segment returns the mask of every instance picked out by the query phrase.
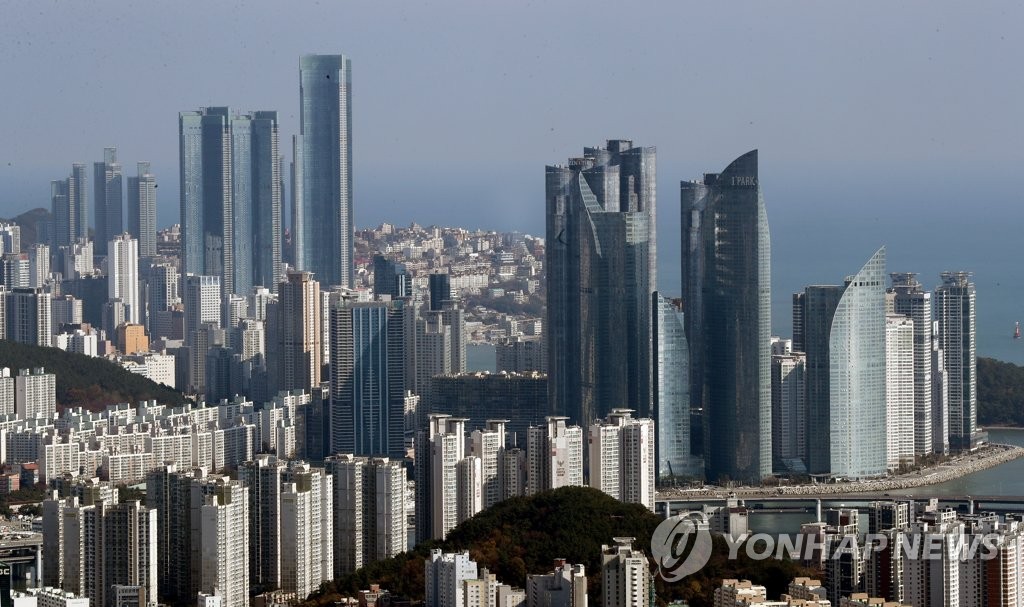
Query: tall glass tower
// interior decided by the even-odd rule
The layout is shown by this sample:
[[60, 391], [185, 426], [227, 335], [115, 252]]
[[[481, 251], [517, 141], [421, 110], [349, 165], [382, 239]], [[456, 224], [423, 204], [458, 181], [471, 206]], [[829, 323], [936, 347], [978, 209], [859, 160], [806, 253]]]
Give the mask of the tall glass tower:
[[138, 162], [137, 167], [137, 177], [128, 177], [127, 200], [127, 231], [139, 241], [139, 256], [144, 257], [153, 257], [157, 256], [156, 241], [156, 180], [151, 171], [149, 162]]
[[687, 335], [690, 346], [691, 406], [703, 408], [705, 475], [711, 480], [728, 479], [755, 483], [772, 473], [770, 347], [770, 238], [766, 211], [758, 179], [758, 155], [756, 149], [736, 159], [721, 174], [705, 174], [703, 181], [681, 182], [683, 273], [682, 279]]
[[809, 474], [851, 478], [860, 478], [884, 475], [887, 469], [886, 396], [886, 334], [885, 247], [876, 252], [857, 274], [847, 278], [843, 286], [811, 286], [806, 288], [804, 302], [804, 330], [806, 351], [807, 461]]
[[95, 234], [94, 238], [95, 254], [100, 255], [107, 255], [108, 243], [124, 231], [123, 218], [123, 177], [122, 166], [117, 160], [116, 148], [110, 147], [104, 149], [104, 161], [94, 163], [94, 194]]
[[351, 170], [351, 61], [343, 55], [307, 55], [300, 58], [300, 135], [295, 139], [296, 159], [294, 165], [294, 217], [296, 264], [299, 269], [312, 272], [324, 287], [339, 285], [351, 288], [353, 277], [353, 240]]
[[943, 352], [948, 385], [948, 415], [949, 447], [954, 450], [971, 450], [986, 438], [977, 426], [977, 364], [976, 360], [975, 287], [969, 272], [942, 272], [942, 283], [935, 291], [935, 318], [938, 324], [937, 340]]
[[585, 148], [583, 157], [570, 159], [568, 165], [546, 167], [547, 323], [549, 362], [549, 404], [553, 414], [569, 416], [573, 423], [587, 427], [616, 408], [634, 408], [640, 417], [650, 416], [652, 399], [651, 326], [651, 298], [656, 283], [655, 200], [655, 148], [634, 146], [630, 140], [611, 140], [605, 148]]
[[215, 107], [179, 114], [181, 166], [181, 206], [184, 272], [222, 277], [224, 294], [249, 292], [255, 284], [276, 290], [281, 278], [281, 189], [277, 111], [260, 111], [231, 117], [228, 107]]

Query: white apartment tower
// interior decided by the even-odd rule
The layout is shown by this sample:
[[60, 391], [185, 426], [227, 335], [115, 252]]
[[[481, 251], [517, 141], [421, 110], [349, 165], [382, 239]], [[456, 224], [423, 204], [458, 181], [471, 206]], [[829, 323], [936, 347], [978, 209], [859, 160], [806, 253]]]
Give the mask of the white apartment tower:
[[505, 425], [508, 420], [487, 420], [485, 428], [474, 430], [471, 435], [472, 455], [480, 460], [481, 468], [482, 502], [482, 508], [488, 508], [504, 499], [502, 462], [505, 451]]
[[[200, 592], [221, 597], [223, 607], [249, 607], [249, 573], [248, 490], [241, 482], [211, 477], [200, 483], [207, 485], [207, 489], [202, 491], [202, 505], [192, 513], [193, 527], [198, 529], [198, 579]], [[197, 546], [193, 546], [193, 554]]]
[[934, 437], [933, 433], [931, 359], [932, 355], [932, 293], [923, 290], [914, 273], [891, 273], [893, 300], [893, 312], [910, 318], [914, 324], [914, 445], [915, 455], [925, 455], [933, 452]]
[[325, 467], [332, 479], [333, 499], [333, 578], [342, 577], [372, 562], [389, 558], [408, 549], [408, 529], [406, 507], [408, 493], [405, 470], [402, 462], [381, 458], [357, 457], [349, 453], [327, 457]]
[[332, 479], [322, 468], [312, 468], [304, 462], [291, 462], [286, 474], [287, 482], [282, 483], [280, 509], [281, 543], [281, 590], [303, 599], [319, 588], [322, 582], [334, 579], [333, 561], [332, 502]]
[[457, 553], [444, 553], [439, 549], [434, 549], [425, 564], [425, 607], [464, 607], [464, 582], [468, 580], [476, 580], [478, 576], [477, 563], [470, 559], [468, 551]]
[[108, 274], [108, 300], [120, 299], [125, 305], [127, 314], [127, 322], [134, 324], [140, 324], [141, 312], [139, 294], [138, 253], [138, 241], [128, 233], [123, 233], [114, 237], [108, 244], [107, 270]]
[[583, 463], [583, 431], [580, 427], [567, 425], [569, 417], [555, 416], [548, 416], [544, 426], [529, 427], [527, 434], [527, 495], [532, 495], [541, 491], [566, 486], [584, 486]]
[[21, 369], [15, 380], [15, 387], [14, 410], [19, 419], [24, 420], [40, 418], [49, 419], [53, 417], [56, 411], [56, 376], [51, 373], [46, 373], [43, 368]]
[[552, 573], [544, 575], [527, 575], [526, 591], [528, 607], [587, 607], [588, 603], [587, 590], [587, 581], [584, 566], [580, 564], [569, 564], [563, 559], [556, 559]]
[[615, 546], [603, 545], [601, 558], [603, 603], [604, 607], [648, 607], [652, 604], [653, 582], [646, 555], [640, 550], [632, 548], [633, 538], [614, 538]]
[[606, 419], [597, 422], [589, 428], [588, 457], [591, 487], [598, 489], [621, 501], [642, 504], [653, 511], [654, 507], [656, 474], [655, 435], [654, 421], [650, 419], [634, 419], [630, 409], [613, 409]]
[[902, 464], [913, 463], [915, 452], [915, 357], [916, 353], [915, 342], [916, 333], [914, 323], [910, 317], [899, 315], [889, 315], [886, 319], [886, 404], [887, 466], [889, 470], [898, 469]]

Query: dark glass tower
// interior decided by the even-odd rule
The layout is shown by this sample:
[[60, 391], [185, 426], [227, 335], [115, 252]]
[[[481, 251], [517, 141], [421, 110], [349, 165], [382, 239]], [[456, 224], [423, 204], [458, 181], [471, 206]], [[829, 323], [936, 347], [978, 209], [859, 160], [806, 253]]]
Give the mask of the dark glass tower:
[[430, 302], [429, 300], [430, 310], [434, 311], [442, 309], [442, 302], [451, 300], [450, 276], [446, 273], [433, 273], [428, 276], [428, 282]]
[[94, 163], [94, 210], [95, 216], [94, 255], [106, 255], [108, 242], [124, 231], [123, 218], [123, 176], [121, 164], [117, 162], [116, 147], [104, 148], [104, 161]]
[[344, 55], [306, 55], [300, 59], [300, 119], [301, 135], [296, 138], [295, 185], [295, 220], [296, 264], [299, 269], [313, 272], [324, 287], [337, 285], [351, 287], [353, 274], [353, 241], [351, 174], [351, 63]]
[[392, 299], [411, 296], [412, 292], [411, 277], [407, 272], [404, 264], [390, 259], [382, 255], [378, 254], [373, 257], [374, 279], [373, 293], [375, 297], [382, 295], [388, 295]]
[[681, 182], [683, 273], [682, 279], [687, 337], [690, 345], [691, 407], [703, 408], [704, 448], [706, 475], [711, 480], [730, 479], [754, 483], [771, 474], [770, 295], [770, 239], [766, 211], [758, 179], [758, 157], [756, 149], [736, 159], [720, 174], [705, 174], [703, 181]]
[[583, 157], [570, 159], [568, 165], [546, 167], [547, 326], [549, 361], [549, 402], [553, 414], [569, 416], [573, 423], [586, 425], [607, 415], [613, 408], [626, 407], [636, 410], [639, 416], [651, 416], [652, 388], [651, 339], [651, 298], [656, 283], [655, 200], [655, 148], [633, 146], [631, 141], [611, 140], [605, 148], [585, 148]]

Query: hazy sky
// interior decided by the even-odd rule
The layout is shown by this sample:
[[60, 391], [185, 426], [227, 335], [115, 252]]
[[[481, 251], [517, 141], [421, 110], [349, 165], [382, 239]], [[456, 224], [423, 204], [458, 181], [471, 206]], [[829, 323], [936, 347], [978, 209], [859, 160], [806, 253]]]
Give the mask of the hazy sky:
[[[229, 105], [238, 110], [273, 109], [280, 111], [282, 150], [298, 126], [298, 57], [304, 53], [346, 53], [353, 65], [354, 214], [357, 225], [418, 222], [543, 232], [543, 169], [610, 137], [658, 147], [660, 281], [665, 290], [678, 291], [678, 180], [721, 169], [748, 149], [760, 148], [761, 180], [772, 225], [776, 299], [807, 282], [836, 282], [856, 270], [879, 244], [889, 244], [890, 260], [932, 274], [939, 269], [1020, 257], [1017, 242], [1024, 221], [1018, 177], [1024, 164], [1024, 80], [1022, 76], [1024, 7], [1018, 2], [649, 2], [563, 1], [338, 2], [0, 2], [0, 216], [49, 203], [49, 180], [66, 176], [72, 162], [101, 160], [103, 146], [116, 145], [128, 175], [138, 160], [150, 160], [158, 178], [159, 225], [178, 222], [177, 112], [209, 105]], [[902, 246], [900, 240], [933, 241], [934, 247]], [[960, 237], [968, 229], [973, 245]]]

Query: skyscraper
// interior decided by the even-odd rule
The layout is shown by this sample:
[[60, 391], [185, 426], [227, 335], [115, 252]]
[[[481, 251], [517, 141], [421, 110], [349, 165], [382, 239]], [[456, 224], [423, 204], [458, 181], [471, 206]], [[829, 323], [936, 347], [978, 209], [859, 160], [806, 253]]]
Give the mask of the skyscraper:
[[286, 281], [279, 284], [279, 298], [276, 304], [276, 317], [274, 325], [277, 364], [275, 390], [289, 390], [299, 389], [310, 391], [321, 382], [321, 307], [320, 285], [309, 272], [291, 271]]
[[430, 310], [440, 310], [444, 301], [451, 300], [450, 276], [446, 273], [433, 273], [428, 276], [429, 304]]
[[700, 476], [699, 465], [691, 455], [689, 380], [689, 348], [685, 333], [685, 317], [680, 308], [680, 302], [667, 299], [657, 293], [653, 294], [652, 332], [653, 337], [654, 387], [654, 412], [658, 431], [657, 450], [657, 477]]
[[952, 450], [970, 450], [986, 438], [977, 425], [977, 374], [976, 365], [975, 287], [969, 272], [942, 272], [942, 284], [935, 291], [935, 318], [938, 322], [937, 340], [943, 352], [948, 384], [949, 444]]
[[758, 154], [756, 149], [736, 159], [720, 174], [705, 174], [703, 181], [681, 182], [682, 249], [683, 255], [682, 298], [686, 307], [687, 338], [690, 346], [691, 407], [703, 407], [705, 474], [711, 480], [726, 478], [755, 483], [772, 472], [770, 349], [770, 241], [768, 221], [758, 175]]
[[137, 176], [128, 178], [127, 197], [127, 231], [139, 241], [139, 255], [143, 257], [153, 257], [157, 255], [156, 242], [156, 182], [155, 177], [151, 172], [149, 162], [138, 162], [137, 167]]
[[588, 452], [590, 486], [626, 503], [639, 503], [654, 511], [655, 499], [656, 458], [655, 453], [655, 425], [652, 419], [634, 419], [628, 409], [614, 409], [606, 419], [595, 422], [589, 429]]
[[127, 233], [123, 233], [112, 238], [107, 247], [109, 251], [107, 263], [108, 279], [108, 294], [110, 300], [119, 299], [124, 303], [126, 310], [127, 323], [139, 324], [141, 315], [141, 304], [139, 294], [138, 257], [138, 242]]
[[915, 339], [916, 329], [913, 319], [897, 314], [886, 316], [886, 363], [885, 367], [886, 381], [886, 424], [888, 465], [890, 469], [897, 469], [903, 464], [910, 464], [914, 463], [915, 447]]
[[296, 138], [297, 148], [295, 158], [295, 216], [296, 267], [312, 272], [325, 287], [337, 285], [351, 287], [353, 278], [353, 256], [351, 128], [351, 61], [343, 55], [307, 55], [300, 58], [300, 136]]
[[804, 339], [806, 352], [807, 462], [808, 473], [853, 478], [885, 475], [886, 469], [886, 408], [885, 247], [876, 252], [857, 274], [847, 278], [844, 286], [810, 286], [805, 291]]
[[179, 127], [181, 162], [181, 205], [184, 272], [221, 276], [224, 294], [247, 293], [255, 283], [276, 287], [281, 261], [281, 190], [277, 112], [261, 111], [231, 117], [228, 107], [210, 107], [197, 111], [179, 113]]
[[783, 346], [773, 350], [771, 371], [772, 375], [772, 432], [773, 468], [780, 472], [807, 470], [803, 462], [806, 450], [806, 419], [805, 382], [806, 356], [801, 352], [792, 352], [792, 346], [788, 349]]
[[386, 456], [396, 459], [404, 457], [405, 357], [405, 301], [377, 302], [354, 302], [343, 294], [332, 294], [330, 314], [331, 452], [352, 453], [358, 456]]
[[265, 286], [275, 290], [280, 279], [281, 255], [281, 181], [279, 173], [279, 143], [277, 111], [258, 111], [250, 114], [236, 116], [231, 120], [232, 142], [233, 239], [235, 268], [234, 293], [247, 293], [255, 285]]
[[209, 107], [198, 111], [180, 112], [179, 117], [180, 186], [182, 245], [182, 273], [220, 277], [223, 293], [234, 293], [234, 271], [232, 173], [230, 109], [226, 107]]
[[81, 238], [88, 238], [88, 207], [87, 176], [85, 165], [81, 163], [74, 163], [71, 175], [66, 179], [51, 182], [51, 208], [53, 216], [53, 234], [52, 244], [54, 248], [71, 245]]
[[924, 291], [913, 273], [892, 273], [893, 309], [895, 313], [909, 317], [913, 321], [914, 333], [914, 450], [916, 455], [925, 455], [933, 451], [932, 388], [931, 365], [932, 349], [932, 302], [931, 293]]
[[94, 163], [94, 202], [96, 255], [107, 255], [107, 244], [124, 230], [123, 221], [123, 177], [121, 164], [117, 162], [117, 153], [115, 147], [104, 148], [104, 161]]
[[585, 426], [606, 415], [613, 407], [628, 407], [645, 416], [650, 414], [652, 395], [651, 334], [651, 295], [656, 284], [655, 199], [655, 148], [634, 147], [631, 141], [611, 140], [605, 148], [585, 148], [583, 157], [570, 159], [568, 165], [546, 167], [547, 294], [548, 298], [546, 332], [548, 340], [551, 410]]
[[373, 258], [373, 269], [374, 279], [373, 292], [375, 297], [385, 295], [393, 299], [412, 296], [412, 277], [406, 270], [406, 265], [377, 253]]

